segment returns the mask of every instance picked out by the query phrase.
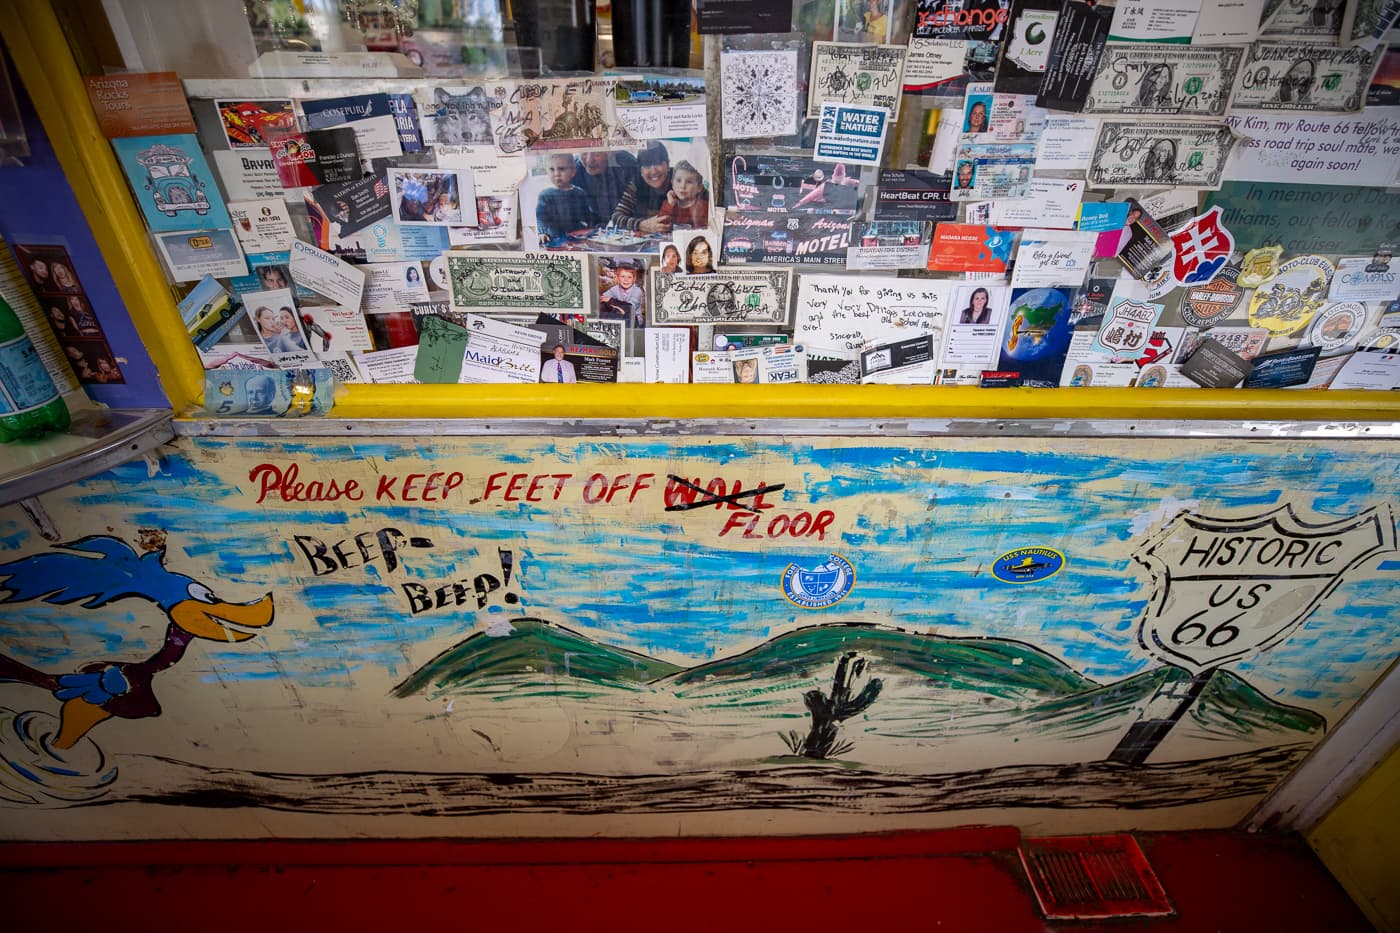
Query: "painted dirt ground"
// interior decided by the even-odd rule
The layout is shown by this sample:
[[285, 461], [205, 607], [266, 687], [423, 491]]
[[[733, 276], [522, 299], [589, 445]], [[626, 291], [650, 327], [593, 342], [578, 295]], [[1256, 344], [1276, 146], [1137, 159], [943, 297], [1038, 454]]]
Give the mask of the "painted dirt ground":
[[395, 834], [645, 832], [731, 830], [740, 813], [762, 813], [769, 831], [811, 832], [837, 828], [943, 825], [1000, 808], [1028, 825], [1057, 812], [1060, 827], [1216, 825], [1237, 820], [1286, 774], [1394, 659], [1396, 453], [1380, 444], [1074, 441], [501, 438], [423, 443], [181, 442], [154, 478], [131, 466], [44, 499], [66, 547], [41, 540], [16, 509], [0, 515], [0, 573], [10, 601], [0, 612], [0, 835], [7, 838], [249, 834], [229, 814], [255, 807], [254, 834], [335, 835], [377, 831], [391, 815]]

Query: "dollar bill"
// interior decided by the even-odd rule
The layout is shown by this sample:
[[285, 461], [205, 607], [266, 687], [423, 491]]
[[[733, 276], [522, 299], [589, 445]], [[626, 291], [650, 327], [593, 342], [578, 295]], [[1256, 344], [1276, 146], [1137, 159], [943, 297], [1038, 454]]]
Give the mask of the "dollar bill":
[[897, 115], [902, 95], [902, 77], [906, 51], [905, 46], [828, 42], [818, 41], [813, 43], [807, 116], [811, 120], [820, 117], [822, 103], [835, 103], [882, 107]]
[[1189, 188], [1215, 190], [1220, 188], [1227, 159], [1237, 138], [1226, 124], [1196, 124], [1169, 122], [1144, 122], [1130, 123], [1105, 121], [1100, 127], [1087, 177], [1090, 188]]
[[784, 325], [788, 323], [792, 278], [791, 270], [738, 271], [699, 275], [663, 273], [653, 267], [649, 273], [649, 323], [656, 325], [683, 325], [712, 323]]
[[1101, 58], [1083, 112], [1089, 114], [1180, 115], [1194, 117], [1224, 117], [1245, 49], [1233, 46], [1193, 47], [1167, 44], [1110, 43]]
[[1327, 112], [1355, 112], [1363, 108], [1368, 87], [1380, 63], [1381, 52], [1357, 47], [1350, 48], [1287, 42], [1275, 43], [1257, 42], [1250, 46], [1241, 69], [1233, 104], [1235, 109], [1296, 110]]
[[1374, 49], [1384, 41], [1386, 35], [1400, 20], [1400, 0], [1356, 0], [1348, 4], [1341, 35], [1342, 44]]
[[460, 310], [527, 309], [584, 314], [588, 312], [586, 292], [586, 257], [580, 255], [499, 252], [485, 253], [450, 253], [446, 254], [452, 308]]
[[1336, 42], [1341, 31], [1347, 0], [1267, 0], [1260, 23], [1260, 36], [1264, 38], [1297, 38], [1320, 42]]

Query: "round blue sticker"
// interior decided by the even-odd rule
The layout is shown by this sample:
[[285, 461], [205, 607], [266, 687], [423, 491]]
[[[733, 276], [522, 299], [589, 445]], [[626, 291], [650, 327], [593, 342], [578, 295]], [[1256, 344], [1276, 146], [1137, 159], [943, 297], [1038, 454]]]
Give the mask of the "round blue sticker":
[[1000, 556], [992, 565], [991, 572], [996, 579], [1002, 582], [1012, 584], [1027, 584], [1047, 579], [1058, 573], [1064, 566], [1066, 559], [1062, 553], [1052, 548], [1037, 546], [1031, 546], [1014, 549]]
[[802, 567], [795, 563], [789, 563], [783, 573], [781, 583], [785, 598], [791, 603], [805, 609], [823, 609], [840, 602], [851, 590], [855, 581], [855, 571], [850, 562], [840, 555], [831, 554], [825, 562], [811, 568]]

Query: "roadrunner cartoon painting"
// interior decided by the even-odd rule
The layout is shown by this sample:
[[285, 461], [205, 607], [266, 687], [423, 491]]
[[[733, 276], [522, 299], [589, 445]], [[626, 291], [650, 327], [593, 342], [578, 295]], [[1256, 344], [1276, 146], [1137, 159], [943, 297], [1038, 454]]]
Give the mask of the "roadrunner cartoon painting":
[[140, 599], [155, 604], [170, 620], [162, 646], [151, 656], [141, 661], [95, 661], [71, 673], [49, 674], [0, 653], [0, 682], [21, 682], [49, 691], [62, 703], [55, 729], [52, 717], [37, 711], [18, 713], [0, 709], [0, 799], [35, 798], [74, 784], [75, 768], [92, 779], [81, 788], [72, 786], [71, 793], [84, 793], [115, 778], [115, 769], [101, 770], [101, 751], [86, 737], [93, 728], [111, 717], [138, 719], [161, 715], [153, 678], [180, 661], [195, 638], [234, 643], [249, 640], [273, 621], [274, 608], [271, 593], [251, 603], [221, 602], [206, 584], [164, 567], [165, 548], [140, 554], [118, 537], [92, 536], [58, 547], [63, 552], [38, 554], [0, 565], [0, 603], [39, 601], [60, 606], [80, 603], [83, 609], [99, 608], [121, 600]]

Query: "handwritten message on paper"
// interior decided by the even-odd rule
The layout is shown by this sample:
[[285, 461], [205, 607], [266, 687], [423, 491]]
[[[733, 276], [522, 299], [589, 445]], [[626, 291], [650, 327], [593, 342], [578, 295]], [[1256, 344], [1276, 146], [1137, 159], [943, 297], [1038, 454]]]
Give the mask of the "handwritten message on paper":
[[851, 277], [823, 275], [803, 275], [799, 281], [795, 342], [833, 351], [842, 351], [854, 358], [857, 351], [872, 342], [882, 342], [921, 333], [931, 333], [941, 340], [955, 283], [876, 276]]

